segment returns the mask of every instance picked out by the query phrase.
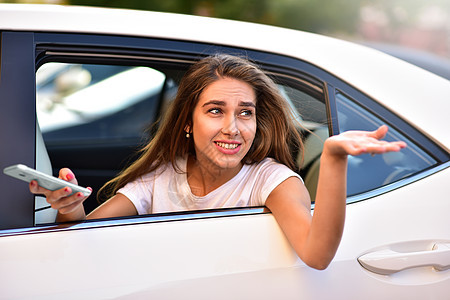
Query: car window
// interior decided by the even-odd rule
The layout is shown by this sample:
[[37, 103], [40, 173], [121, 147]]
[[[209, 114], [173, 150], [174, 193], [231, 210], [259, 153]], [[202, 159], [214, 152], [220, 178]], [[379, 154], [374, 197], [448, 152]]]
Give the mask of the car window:
[[[185, 69], [172, 70], [151, 68], [144, 66], [133, 66], [50, 62], [41, 66], [36, 73], [36, 107], [38, 123], [51, 164], [53, 174], [57, 175], [60, 168], [69, 166], [76, 174], [80, 185], [92, 187], [96, 192], [105, 183], [117, 175], [125, 165], [133, 160], [137, 149], [152, 137], [148, 129], [166, 109], [168, 104], [175, 96], [178, 81]], [[301, 153], [294, 149], [292, 150], [300, 168], [300, 173], [314, 198], [317, 181], [319, 161], [324, 141], [328, 136], [328, 131], [325, 100], [321, 88], [312, 89], [310, 84], [277, 74], [274, 78], [277, 82], [280, 91], [289, 103], [295, 116], [300, 122], [299, 130], [304, 138], [305, 152]], [[87, 214], [100, 204], [94, 197], [90, 197], [84, 203]], [[37, 214], [44, 215], [49, 207], [43, 198], [36, 204]], [[42, 158], [36, 157], [39, 164]]]
[[[357, 156], [349, 156], [348, 163], [348, 178], [347, 195], [350, 196], [366, 192], [382, 186], [384, 186], [419, 172], [436, 164], [436, 160], [429, 155], [418, 146], [390, 125], [389, 130], [385, 140], [389, 141], [402, 140], [408, 144], [407, 148], [399, 152], [388, 153], [372, 157], [368, 154]], [[385, 123], [379, 118], [355, 103], [347, 96], [342, 93], [336, 93], [336, 103], [338, 112], [339, 128], [340, 132], [351, 130], [374, 130], [381, 125]]]
[[[45, 147], [37, 147], [36, 166], [47, 170], [46, 165], [51, 165], [49, 172], [56, 176], [61, 168], [69, 166], [75, 173], [80, 185], [92, 187], [94, 191], [98, 191], [102, 185], [118, 174], [132, 159], [136, 152], [151, 135], [149, 128], [156, 122], [161, 104], [176, 86], [173, 80], [157, 69], [145, 66], [124, 65], [88, 64], [49, 62], [41, 66], [36, 73], [36, 109], [38, 128], [37, 146], [41, 136]], [[39, 216], [48, 215], [49, 206], [41, 198], [36, 198], [36, 223], [49, 221]], [[99, 204], [95, 196], [85, 201], [86, 212], [90, 212]], [[49, 163], [44, 163], [47, 152], [49, 159]]]

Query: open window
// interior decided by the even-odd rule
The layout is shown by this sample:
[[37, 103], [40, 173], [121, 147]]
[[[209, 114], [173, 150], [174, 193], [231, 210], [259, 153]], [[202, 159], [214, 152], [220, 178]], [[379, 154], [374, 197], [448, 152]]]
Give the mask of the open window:
[[[69, 166], [76, 174], [80, 185], [93, 187], [95, 193], [109, 180], [116, 176], [126, 165], [133, 161], [137, 150], [152, 138], [152, 128], [175, 95], [178, 83], [186, 68], [186, 64], [173, 64], [169, 66], [154, 61], [150, 64], [145, 63], [138, 65], [134, 62], [129, 64], [110, 62], [94, 63], [64, 62], [48, 62], [39, 67], [36, 74], [36, 109], [38, 125], [37, 166], [45, 171], [57, 175], [60, 168]], [[325, 98], [320, 84], [303, 78], [284, 75], [280, 73], [269, 73], [276, 81], [281, 92], [289, 103], [301, 125], [299, 129], [304, 137], [305, 153], [292, 152], [298, 162], [302, 165], [301, 174], [314, 199], [318, 173], [318, 162], [323, 146], [323, 142], [328, 136]], [[38, 197], [36, 201], [36, 224], [53, 222], [56, 212], [50, 208], [44, 199]], [[91, 196], [84, 203], [87, 214], [99, 205], [96, 197]], [[43, 158], [48, 154], [49, 160]]]
[[[96, 191], [106, 182], [117, 174], [132, 158], [133, 153], [151, 137], [150, 127], [157, 121], [160, 109], [164, 102], [173, 95], [173, 90], [176, 90], [176, 83], [162, 72], [149, 66], [93, 64], [50, 62], [44, 64], [36, 71], [37, 148], [37, 167], [45, 172], [57, 175], [60, 168], [70, 166], [76, 174], [80, 185], [89, 185]], [[54, 214], [44, 199], [37, 198], [36, 209], [36, 224], [49, 222]], [[90, 197], [84, 204], [88, 213], [98, 205], [94, 197]], [[48, 164], [44, 156], [48, 154], [50, 160]]]

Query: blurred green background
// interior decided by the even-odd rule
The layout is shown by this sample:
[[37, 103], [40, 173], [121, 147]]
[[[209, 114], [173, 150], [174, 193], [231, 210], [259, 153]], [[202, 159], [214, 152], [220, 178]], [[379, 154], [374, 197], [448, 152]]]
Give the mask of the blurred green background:
[[444, 57], [450, 58], [450, 0], [145, 0], [48, 0], [46, 1], [0, 1], [7, 3], [35, 3], [64, 4], [123, 8], [171, 12], [222, 18], [254, 22], [302, 30], [341, 38], [353, 41], [383, 44], [393, 44], [426, 51]]

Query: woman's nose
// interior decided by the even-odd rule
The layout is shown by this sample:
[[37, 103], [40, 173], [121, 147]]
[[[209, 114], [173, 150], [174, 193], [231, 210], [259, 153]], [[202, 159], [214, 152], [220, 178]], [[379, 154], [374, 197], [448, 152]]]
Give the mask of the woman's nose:
[[240, 131], [238, 127], [238, 123], [235, 116], [231, 116], [233, 117], [226, 118], [222, 128], [222, 133], [231, 136], [235, 136], [239, 134], [240, 132]]

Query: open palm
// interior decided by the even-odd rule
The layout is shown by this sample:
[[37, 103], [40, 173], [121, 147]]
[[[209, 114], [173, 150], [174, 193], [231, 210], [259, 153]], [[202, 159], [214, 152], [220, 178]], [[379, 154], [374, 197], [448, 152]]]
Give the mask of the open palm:
[[374, 131], [347, 131], [331, 137], [327, 139], [327, 148], [330, 154], [343, 156], [348, 155], [359, 155], [367, 153], [374, 154], [379, 154], [393, 151], [396, 152], [406, 147], [406, 143], [402, 141], [389, 142], [382, 140], [385, 136], [388, 130], [387, 125], [383, 125]]

